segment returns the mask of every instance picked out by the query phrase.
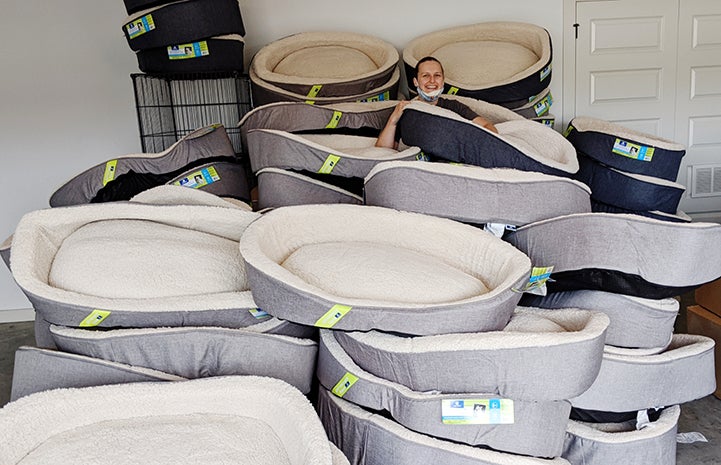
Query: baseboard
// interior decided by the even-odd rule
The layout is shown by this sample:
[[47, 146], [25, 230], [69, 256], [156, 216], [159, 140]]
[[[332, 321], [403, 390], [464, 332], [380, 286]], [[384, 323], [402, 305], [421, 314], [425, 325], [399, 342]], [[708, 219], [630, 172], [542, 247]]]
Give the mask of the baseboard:
[[687, 213], [695, 222], [712, 222], [721, 223], [721, 212], [706, 212], [704, 213]]
[[0, 324], [5, 323], [23, 322], [28, 321], [33, 321], [35, 317], [34, 309], [30, 308], [24, 309], [0, 310]]

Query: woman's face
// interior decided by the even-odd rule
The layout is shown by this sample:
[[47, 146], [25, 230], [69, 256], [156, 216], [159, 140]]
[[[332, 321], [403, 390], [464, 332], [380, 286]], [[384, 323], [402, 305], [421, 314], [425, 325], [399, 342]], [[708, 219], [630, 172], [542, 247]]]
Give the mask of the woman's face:
[[418, 74], [414, 80], [414, 84], [426, 93], [432, 92], [438, 89], [442, 89], [444, 84], [444, 79], [442, 67], [438, 62], [432, 61], [425, 61], [419, 67]]

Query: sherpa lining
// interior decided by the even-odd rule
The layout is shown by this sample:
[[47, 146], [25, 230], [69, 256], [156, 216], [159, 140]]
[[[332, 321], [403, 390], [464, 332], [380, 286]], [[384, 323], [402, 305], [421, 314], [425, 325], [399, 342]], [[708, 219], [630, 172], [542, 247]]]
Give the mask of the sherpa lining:
[[262, 178], [264, 174], [269, 174], [275, 176], [284, 176], [295, 179], [303, 183], [308, 183], [319, 186], [321, 188], [335, 192], [342, 196], [346, 196], [355, 200], [357, 204], [363, 204], [363, 199], [362, 197], [332, 184], [322, 182], [316, 179], [288, 170], [273, 168], [265, 168], [260, 170], [256, 174], [259, 179], [259, 184], [261, 183], [260, 178]]

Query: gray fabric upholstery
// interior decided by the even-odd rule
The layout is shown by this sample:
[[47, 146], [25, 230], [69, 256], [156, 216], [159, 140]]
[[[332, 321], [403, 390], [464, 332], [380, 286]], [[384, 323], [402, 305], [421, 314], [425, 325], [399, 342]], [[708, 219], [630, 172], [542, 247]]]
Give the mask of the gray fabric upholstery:
[[359, 205], [363, 203], [363, 198], [341, 188], [293, 171], [274, 168], [266, 168], [256, 172], [258, 183], [258, 209], [275, 208], [285, 206], [311, 204], [322, 204], [343, 203]]
[[[213, 162], [201, 165], [188, 170], [167, 182], [166, 184], [183, 186], [201, 190], [222, 197], [228, 197], [250, 202], [250, 191], [248, 183], [248, 176], [244, 165], [240, 163], [220, 162]], [[197, 183], [196, 179], [201, 179]]]

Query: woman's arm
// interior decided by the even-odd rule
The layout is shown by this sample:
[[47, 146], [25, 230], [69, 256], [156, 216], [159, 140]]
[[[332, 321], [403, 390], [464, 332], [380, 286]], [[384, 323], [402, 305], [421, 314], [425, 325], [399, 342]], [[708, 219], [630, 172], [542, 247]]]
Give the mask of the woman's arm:
[[396, 106], [388, 119], [385, 126], [380, 133], [375, 144], [376, 147], [383, 147], [396, 149], [398, 144], [395, 138], [396, 136], [396, 131], [398, 122], [402, 114], [403, 109], [410, 101], [401, 101]]

